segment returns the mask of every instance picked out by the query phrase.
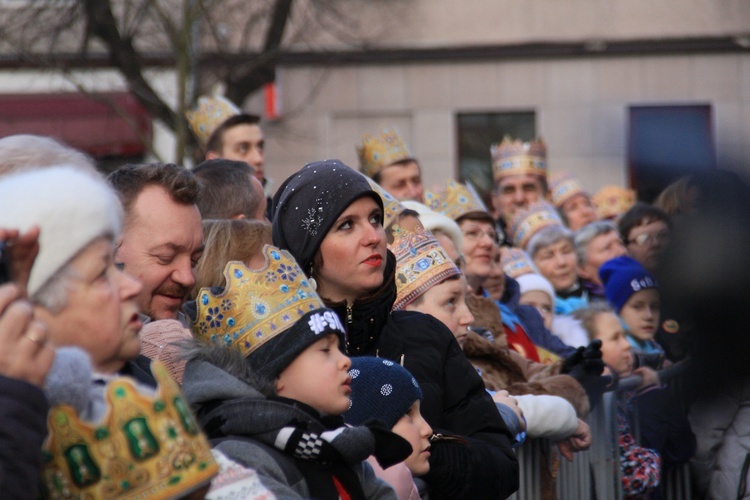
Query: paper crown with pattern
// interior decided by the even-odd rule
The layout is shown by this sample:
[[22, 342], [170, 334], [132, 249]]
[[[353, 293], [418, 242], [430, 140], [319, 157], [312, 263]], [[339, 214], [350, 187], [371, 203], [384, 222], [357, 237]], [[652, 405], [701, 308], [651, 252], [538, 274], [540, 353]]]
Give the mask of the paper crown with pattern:
[[360, 172], [372, 179], [383, 170], [382, 169], [397, 162], [413, 159], [414, 158], [403, 140], [395, 130], [386, 129], [379, 135], [375, 136], [368, 134], [364, 135], [362, 141], [362, 146], [355, 147], [360, 161]]
[[401, 310], [432, 287], [450, 277], [461, 274], [458, 268], [432, 234], [427, 229], [419, 229], [414, 232], [406, 230], [396, 226], [394, 232], [394, 241], [389, 247], [397, 259], [396, 272], [397, 297], [392, 310]]
[[202, 148], [206, 148], [209, 140], [214, 131], [228, 119], [234, 116], [242, 114], [242, 111], [235, 105], [224, 97], [218, 96], [214, 97], [202, 96], [198, 100], [194, 108], [186, 112], [186, 117], [191, 129]]
[[606, 185], [599, 190], [592, 198], [592, 202], [595, 207], [597, 215], [599, 219], [613, 219], [618, 217], [631, 208], [636, 202], [636, 192], [616, 185]]
[[48, 498], [178, 498], [206, 485], [218, 471], [210, 446], [191, 413], [177, 385], [160, 362], [156, 361], [150, 366], [158, 384], [155, 394], [146, 396], [127, 376], [114, 379], [105, 387], [106, 411], [100, 423], [82, 421], [70, 405], [54, 406], [48, 413], [48, 436], [43, 447], [44, 465], [42, 476], [43, 495]]
[[514, 279], [525, 274], [538, 273], [538, 272], [529, 255], [524, 251], [519, 248], [511, 247], [502, 248], [502, 253], [500, 263], [504, 273]]
[[366, 176], [365, 177], [372, 188], [380, 197], [383, 203], [384, 211], [384, 216], [383, 227], [387, 228], [396, 220], [398, 216], [405, 208], [401, 203], [370, 178]]
[[509, 232], [514, 246], [518, 248], [525, 249], [531, 238], [541, 230], [551, 226], [564, 226], [554, 207], [545, 202], [537, 202], [530, 205], [526, 208], [519, 209], [511, 219], [510, 228]]
[[215, 294], [206, 287], [199, 291], [196, 301], [197, 312], [191, 327], [195, 336], [206, 342], [236, 349], [245, 357], [280, 333], [290, 328], [307, 313], [325, 306], [290, 253], [267, 244], [263, 249], [266, 264], [262, 269], [252, 270], [239, 261], [228, 262], [224, 271], [226, 285], [220, 293]]
[[589, 196], [578, 179], [571, 174], [564, 172], [560, 172], [552, 174], [548, 177], [549, 191], [549, 198], [551, 203], [557, 208], [561, 208], [564, 203], [580, 193]]
[[459, 218], [472, 213], [483, 212], [489, 215], [489, 211], [473, 186], [470, 182], [465, 185], [453, 180], [448, 179], [445, 188], [440, 192], [434, 192], [426, 189], [424, 197], [425, 203], [430, 209], [446, 216], [455, 221]]
[[498, 180], [506, 176], [529, 174], [545, 177], [547, 172], [546, 153], [546, 147], [541, 138], [530, 142], [524, 142], [518, 139], [514, 140], [509, 136], [505, 136], [499, 144], [493, 144], [490, 149], [493, 167], [493, 179]]

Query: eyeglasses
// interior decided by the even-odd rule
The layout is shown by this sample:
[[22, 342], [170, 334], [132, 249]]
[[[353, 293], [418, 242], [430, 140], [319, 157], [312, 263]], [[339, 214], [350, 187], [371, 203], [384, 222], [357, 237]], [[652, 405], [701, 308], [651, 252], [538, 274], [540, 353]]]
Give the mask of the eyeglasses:
[[661, 231], [655, 234], [645, 233], [640, 234], [634, 238], [627, 241], [627, 245], [633, 243], [640, 247], [651, 245], [660, 242], [668, 241], [670, 237], [669, 231]]
[[475, 241], [479, 240], [485, 236], [489, 236], [490, 239], [494, 242], [498, 242], [498, 238], [496, 232], [492, 230], [486, 231], [480, 228], [467, 228], [463, 233], [463, 237], [468, 240]]

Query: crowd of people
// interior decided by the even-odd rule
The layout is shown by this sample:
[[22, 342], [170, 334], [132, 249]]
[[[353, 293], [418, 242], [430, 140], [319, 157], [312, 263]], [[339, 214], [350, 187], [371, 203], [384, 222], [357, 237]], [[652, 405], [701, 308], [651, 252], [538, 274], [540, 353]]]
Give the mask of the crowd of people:
[[[532, 438], [553, 442], [540, 478], [543, 497], [554, 498], [559, 455], [568, 460], [606, 436], [593, 435], [585, 419], [607, 391], [615, 391], [620, 487], [627, 498], [660, 498], [664, 472], [691, 462], [697, 473], [696, 494], [711, 498], [745, 497], [748, 473], [746, 341], [734, 336], [744, 324], [726, 312], [727, 303], [742, 309], [742, 280], [748, 275], [741, 249], [747, 247], [747, 189], [738, 178], [680, 179], [651, 204], [637, 201], [634, 192], [611, 185], [592, 196], [571, 174], [548, 175], [545, 143], [504, 138], [491, 148], [494, 187], [488, 205], [470, 185], [449, 179], [440, 188], [424, 189], [420, 162], [394, 130], [362, 137], [356, 167], [334, 160], [309, 162], [274, 189], [264, 166], [263, 135], [258, 119], [221, 98], [205, 98], [186, 116], [206, 157], [194, 170], [168, 163], [127, 164], [103, 178], [90, 157], [51, 138], [23, 135], [0, 138], [0, 411], [6, 422], [0, 435], [0, 487], [14, 498], [133, 495], [169, 498], [505, 498], [519, 488], [519, 463], [513, 450]], [[666, 374], [696, 374], [710, 390], [678, 391]], [[720, 327], [721, 348], [708, 339]], [[721, 370], [722, 347], [732, 350]], [[617, 389], [627, 377], [636, 382]], [[679, 388], [692, 382], [681, 375]]]

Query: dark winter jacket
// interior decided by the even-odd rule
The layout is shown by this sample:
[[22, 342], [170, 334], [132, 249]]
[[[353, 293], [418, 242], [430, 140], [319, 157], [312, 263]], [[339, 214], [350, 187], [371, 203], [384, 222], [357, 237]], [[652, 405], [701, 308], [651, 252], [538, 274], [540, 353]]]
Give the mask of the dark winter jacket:
[[415, 376], [424, 394], [420, 412], [436, 432], [457, 435], [457, 439], [444, 439], [433, 444], [430, 459], [431, 471], [425, 478], [430, 488], [430, 498], [501, 498], [510, 495], [518, 488], [519, 474], [518, 464], [510, 445], [512, 439], [493, 402], [485, 390], [481, 379], [464, 355], [451, 332], [441, 322], [430, 316], [415, 312], [403, 311], [390, 312], [396, 296], [396, 288], [394, 279], [395, 259], [389, 251], [383, 286], [370, 296], [348, 307], [344, 304], [327, 304], [338, 312], [347, 329], [347, 354], [352, 355], [374, 355], [400, 363]]

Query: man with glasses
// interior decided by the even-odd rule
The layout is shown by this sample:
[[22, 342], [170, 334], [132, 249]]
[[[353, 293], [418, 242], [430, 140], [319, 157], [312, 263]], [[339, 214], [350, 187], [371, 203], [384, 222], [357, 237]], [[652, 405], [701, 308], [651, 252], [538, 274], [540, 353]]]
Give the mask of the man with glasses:
[[655, 272], [660, 257], [669, 242], [671, 230], [671, 223], [667, 214], [658, 208], [640, 201], [624, 214], [619, 221], [619, 231], [629, 255], [638, 261], [650, 272]]

